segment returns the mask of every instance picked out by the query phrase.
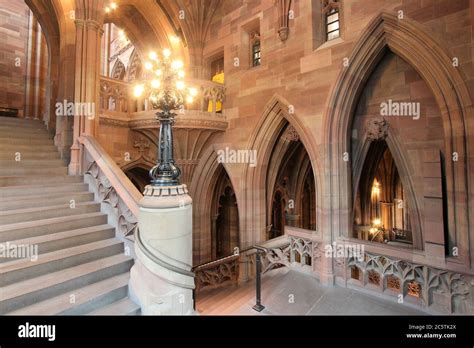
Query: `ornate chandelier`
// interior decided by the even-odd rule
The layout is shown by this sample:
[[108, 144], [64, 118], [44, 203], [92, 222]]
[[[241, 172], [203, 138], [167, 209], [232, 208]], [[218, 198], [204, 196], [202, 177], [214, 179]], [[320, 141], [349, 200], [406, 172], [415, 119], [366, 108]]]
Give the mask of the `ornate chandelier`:
[[157, 163], [150, 171], [151, 184], [155, 186], [170, 186], [179, 185], [180, 169], [175, 165], [173, 157], [173, 138], [172, 127], [174, 123], [176, 114], [174, 110], [183, 110], [185, 102], [189, 103], [193, 103], [193, 97], [197, 95], [197, 90], [194, 88], [186, 88], [184, 81], [184, 65], [181, 60], [171, 60], [171, 51], [165, 48], [160, 56], [155, 52], [150, 52], [149, 57], [149, 61], [145, 63], [145, 68], [147, 72], [147, 82], [144, 84], [139, 84], [135, 86], [134, 94], [137, 98], [145, 93], [148, 97], [148, 100], [154, 110], [160, 110], [156, 113], [156, 117], [160, 124]]

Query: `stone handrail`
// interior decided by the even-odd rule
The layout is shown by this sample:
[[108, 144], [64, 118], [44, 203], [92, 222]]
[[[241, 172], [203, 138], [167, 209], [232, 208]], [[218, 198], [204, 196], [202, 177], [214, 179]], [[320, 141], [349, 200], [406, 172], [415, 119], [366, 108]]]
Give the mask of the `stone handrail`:
[[84, 149], [83, 165], [85, 177], [98, 197], [101, 202], [109, 205], [116, 218], [116, 228], [122, 237], [133, 241], [133, 236], [137, 226], [137, 220], [139, 209], [138, 203], [142, 196], [141, 194], [128, 178], [101, 146], [96, 139], [90, 136], [81, 136], [78, 141], [83, 145]]
[[[261, 250], [262, 274], [279, 267], [290, 267], [290, 241], [287, 235], [284, 235], [279, 237], [268, 240], [257, 245], [257, 247]], [[255, 268], [257, 248], [252, 247], [245, 252], [246, 261], [243, 262], [247, 264], [247, 276], [255, 276]]]

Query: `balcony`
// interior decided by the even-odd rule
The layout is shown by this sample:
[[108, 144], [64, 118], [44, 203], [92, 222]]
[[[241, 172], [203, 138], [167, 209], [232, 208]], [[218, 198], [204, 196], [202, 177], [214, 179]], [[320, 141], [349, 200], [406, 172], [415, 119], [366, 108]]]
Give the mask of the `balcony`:
[[[193, 86], [199, 90], [194, 102], [181, 111], [176, 111], [177, 115], [173, 129], [174, 133], [174, 155], [176, 162], [182, 169], [182, 179], [184, 183], [190, 183], [195, 168], [203, 150], [212, 136], [217, 133], [225, 131], [228, 126], [223, 106], [225, 98], [225, 89], [224, 85], [205, 80], [188, 80], [186, 85]], [[130, 143], [139, 143], [144, 137], [147, 146], [152, 148], [150, 154], [156, 154], [159, 124], [155, 116], [156, 111], [152, 109], [145, 96], [137, 99], [133, 95], [133, 84], [108, 78], [101, 76], [100, 83], [100, 109], [99, 107], [100, 124], [115, 127], [125, 127], [131, 131]], [[156, 159], [149, 156], [146, 162], [152, 162]]]
[[[126, 119], [130, 120], [135, 119], [135, 114], [142, 115], [148, 111], [152, 112], [151, 107], [145, 97], [135, 98], [132, 95], [133, 84], [101, 76], [100, 81], [100, 117], [111, 118], [117, 117], [124, 120]], [[225, 98], [225, 89], [224, 85], [210, 81], [193, 79], [186, 82], [190, 86], [195, 86], [199, 91], [197, 100], [190, 105], [186, 106], [185, 113], [190, 113], [202, 117], [214, 116], [225, 120], [224, 110], [219, 111], [217, 106], [223, 105]]]

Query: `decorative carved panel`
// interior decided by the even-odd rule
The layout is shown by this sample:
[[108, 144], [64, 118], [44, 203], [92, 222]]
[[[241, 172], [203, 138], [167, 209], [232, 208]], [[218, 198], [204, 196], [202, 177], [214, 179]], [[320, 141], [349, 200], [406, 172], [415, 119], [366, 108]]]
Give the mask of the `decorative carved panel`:
[[[349, 257], [347, 262], [346, 269], [348, 273], [352, 274], [353, 267], [357, 267], [363, 272], [375, 271], [386, 281], [382, 282], [383, 290], [388, 288], [398, 290], [403, 288], [407, 290], [407, 296], [411, 296], [419, 298], [423, 302], [424, 306], [429, 307], [436, 304], [436, 310], [440, 311], [442, 307], [444, 313], [474, 314], [474, 277], [467, 275], [439, 269], [429, 266], [412, 263], [404, 260], [396, 259], [391, 257], [365, 252], [364, 259], [362, 262], [357, 257]], [[441, 294], [448, 299], [448, 307], [443, 303], [433, 303], [435, 298], [434, 293]]]
[[377, 272], [373, 270], [370, 270], [368, 273], [368, 282], [371, 284], [378, 285], [376, 286], [380, 285], [380, 274]]

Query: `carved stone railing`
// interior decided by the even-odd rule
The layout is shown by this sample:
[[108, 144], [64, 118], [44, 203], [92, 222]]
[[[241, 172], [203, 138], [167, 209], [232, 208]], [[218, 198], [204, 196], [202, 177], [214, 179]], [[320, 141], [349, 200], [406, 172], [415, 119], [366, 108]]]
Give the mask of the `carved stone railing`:
[[311, 274], [319, 269], [319, 263], [321, 255], [321, 237], [317, 231], [304, 229], [290, 226], [286, 226], [285, 231], [288, 236], [290, 243], [290, 261], [293, 269]]
[[195, 86], [199, 86], [198, 102], [190, 109], [194, 109], [197, 107], [197, 111], [208, 112], [215, 114], [217, 113], [217, 103], [221, 103], [222, 109], [223, 111], [223, 104], [225, 100], [225, 88], [223, 84], [217, 83], [211, 81], [203, 80], [191, 80], [190, 84]]
[[433, 313], [456, 314], [474, 314], [474, 276], [467, 275], [412, 262], [398, 258], [381, 255], [365, 251], [361, 257], [353, 256], [343, 260], [346, 272], [347, 285], [379, 292], [389, 296], [397, 297], [399, 303], [406, 302], [419, 305], [425, 310]]
[[137, 220], [139, 209], [138, 203], [141, 198], [141, 194], [112, 159], [94, 138], [89, 136], [80, 136], [79, 141], [84, 147], [83, 168], [86, 181], [93, 190], [96, 196], [109, 216], [109, 223], [112, 219], [117, 231], [117, 236], [129, 241], [133, 241], [133, 236], [137, 228]]
[[227, 284], [231, 282], [237, 283], [239, 274], [239, 255], [235, 254], [194, 267], [193, 271], [195, 274], [195, 289], [197, 293], [205, 287], [216, 287]]
[[[100, 81], [100, 103], [99, 108], [101, 117], [116, 118], [122, 120], [132, 120], [131, 114], [138, 112], [151, 111], [151, 107], [144, 96], [137, 98], [132, 96], [133, 84], [126, 82], [101, 76]], [[201, 113], [219, 115], [223, 115], [223, 104], [225, 100], [225, 88], [223, 84], [213, 82], [207, 80], [193, 79], [187, 81], [187, 86], [194, 86], [198, 91], [196, 99], [192, 104], [186, 105], [186, 110]], [[222, 110], [218, 113], [217, 106], [220, 102]]]
[[126, 113], [136, 111], [134, 110], [130, 110], [130, 98], [131, 84], [127, 83], [123, 81], [113, 79], [101, 76], [100, 81], [100, 92], [99, 96], [100, 106], [99, 105], [101, 114], [105, 112], [109, 112]]

